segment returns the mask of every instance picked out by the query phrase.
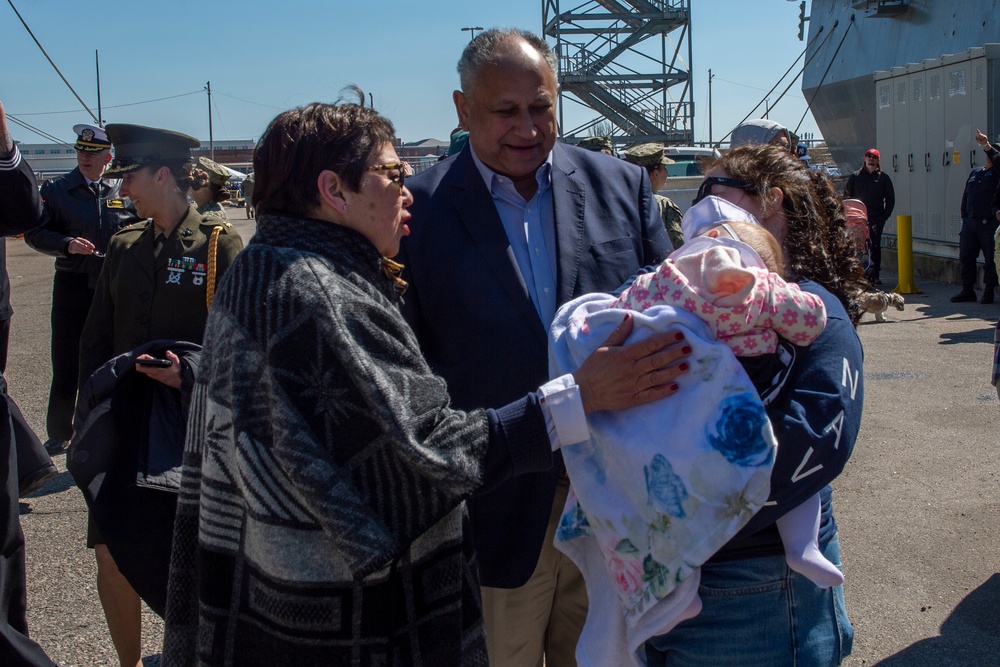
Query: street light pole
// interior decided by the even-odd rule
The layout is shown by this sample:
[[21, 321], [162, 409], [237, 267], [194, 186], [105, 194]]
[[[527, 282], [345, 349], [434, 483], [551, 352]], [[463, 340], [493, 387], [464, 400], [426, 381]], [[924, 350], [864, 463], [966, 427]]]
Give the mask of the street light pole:
[[461, 27], [461, 31], [470, 31], [470, 43], [474, 39], [476, 31], [481, 31], [484, 29], [479, 26], [474, 27]]
[[713, 144], [712, 103], [712, 82], [713, 76], [712, 71], [710, 68], [708, 71], [708, 125], [709, 145], [712, 146]]

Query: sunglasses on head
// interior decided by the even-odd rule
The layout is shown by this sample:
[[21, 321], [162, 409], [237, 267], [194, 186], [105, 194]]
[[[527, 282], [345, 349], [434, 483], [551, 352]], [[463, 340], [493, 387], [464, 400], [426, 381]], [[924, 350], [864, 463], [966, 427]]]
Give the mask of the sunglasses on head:
[[712, 194], [712, 189], [714, 185], [722, 185], [739, 189], [748, 193], [755, 193], [757, 190], [757, 186], [738, 179], [723, 177], [710, 176], [705, 178], [700, 186], [696, 196], [692, 202], [693, 206]]
[[375, 165], [368, 167], [366, 171], [370, 172], [377, 171], [396, 171], [395, 175], [391, 174], [387, 176], [390, 181], [399, 187], [400, 191], [404, 188], [405, 177], [413, 173], [409, 163], [404, 161], [402, 162]]

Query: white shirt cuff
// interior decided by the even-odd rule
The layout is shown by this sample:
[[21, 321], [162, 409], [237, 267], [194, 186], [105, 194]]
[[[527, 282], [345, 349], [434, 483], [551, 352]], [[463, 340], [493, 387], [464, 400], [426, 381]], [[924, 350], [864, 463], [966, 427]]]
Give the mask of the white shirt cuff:
[[541, 385], [538, 391], [539, 398], [553, 452], [562, 446], [584, 442], [590, 439], [590, 435], [579, 389], [572, 374], [567, 374]]

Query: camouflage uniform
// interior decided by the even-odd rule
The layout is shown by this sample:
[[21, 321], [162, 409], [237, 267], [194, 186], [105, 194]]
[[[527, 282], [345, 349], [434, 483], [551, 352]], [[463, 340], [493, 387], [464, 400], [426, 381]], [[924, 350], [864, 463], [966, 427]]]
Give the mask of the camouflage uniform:
[[[660, 143], [645, 143], [628, 148], [623, 154], [623, 158], [627, 161], [638, 166], [651, 170], [660, 165], [672, 164], [674, 162], [663, 154], [664, 145]], [[666, 231], [675, 249], [680, 247], [684, 241], [681, 225], [682, 214], [678, 206], [668, 197], [660, 195], [654, 193]]]
[[577, 145], [582, 148], [595, 152], [604, 152], [610, 155], [613, 155], [613, 147], [610, 137], [588, 137], [579, 141]]
[[663, 222], [669, 237], [675, 249], [680, 247], [684, 243], [684, 239], [681, 226], [682, 213], [677, 205], [668, 197], [657, 194], [654, 194], [660, 210]]
[[[224, 188], [228, 182], [231, 174], [217, 163], [205, 157], [199, 157], [194, 166], [195, 169], [199, 169], [206, 172], [209, 177], [209, 183], [218, 187]], [[224, 208], [220, 202], [216, 201], [210, 201], [198, 207], [197, 212], [205, 216], [211, 216], [219, 219], [228, 222], [228, 216]]]

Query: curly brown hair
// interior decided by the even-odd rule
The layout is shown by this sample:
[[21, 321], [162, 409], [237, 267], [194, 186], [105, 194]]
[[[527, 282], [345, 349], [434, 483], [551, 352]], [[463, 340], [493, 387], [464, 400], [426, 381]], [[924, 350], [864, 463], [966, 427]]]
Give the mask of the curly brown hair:
[[149, 165], [154, 171], [165, 165], [170, 171], [180, 192], [185, 194], [191, 186], [193, 179], [192, 173], [194, 164], [190, 161], [161, 161], [157, 164]]
[[755, 190], [747, 194], [761, 207], [762, 219], [768, 218], [772, 204], [766, 195], [773, 186], [779, 188], [783, 195], [782, 206], [788, 226], [783, 245], [786, 259], [785, 276], [791, 280], [809, 279], [819, 284], [838, 297], [855, 323], [860, 319], [861, 311], [856, 295], [868, 287], [853, 240], [847, 229], [841, 197], [830, 179], [824, 174], [810, 171], [806, 165], [787, 149], [768, 145], [750, 145], [734, 149], [712, 163], [710, 168], [721, 168], [731, 176], [754, 186]]

